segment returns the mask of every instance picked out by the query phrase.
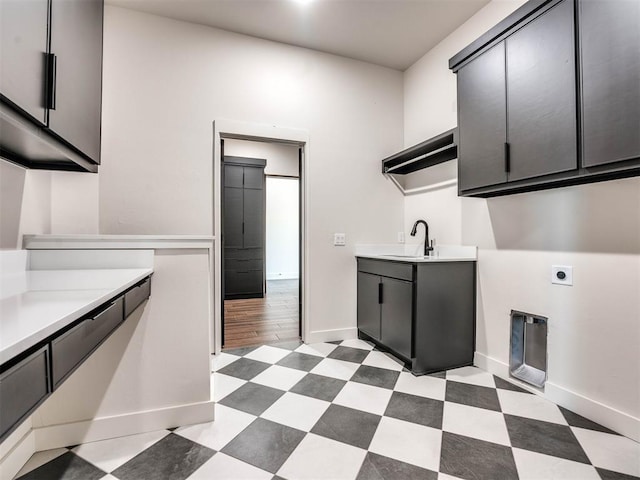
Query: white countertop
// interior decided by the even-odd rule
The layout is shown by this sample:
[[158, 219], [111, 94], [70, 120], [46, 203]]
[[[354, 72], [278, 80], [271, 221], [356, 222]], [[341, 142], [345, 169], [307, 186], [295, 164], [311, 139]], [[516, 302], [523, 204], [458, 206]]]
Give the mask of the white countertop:
[[117, 268], [45, 270], [31, 270], [9, 267], [5, 261], [2, 265], [2, 278], [0, 296], [0, 364], [16, 356], [124, 291], [152, 273], [153, 268]]
[[356, 245], [355, 254], [356, 257], [405, 262], [412, 263], [453, 262], [468, 261], [477, 261], [477, 247], [473, 246], [443, 245], [436, 246], [430, 256], [423, 256], [423, 245], [410, 244], [406, 245], [401, 244], [393, 245]]

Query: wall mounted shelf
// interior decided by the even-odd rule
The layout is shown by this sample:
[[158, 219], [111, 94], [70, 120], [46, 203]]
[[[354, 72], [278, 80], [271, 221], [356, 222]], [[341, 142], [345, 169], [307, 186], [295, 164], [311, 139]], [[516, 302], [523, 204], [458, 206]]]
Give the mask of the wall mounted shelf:
[[386, 158], [382, 160], [382, 174], [398, 174], [402, 175], [414, 172], [426, 168], [457, 158], [457, 128], [454, 128]]

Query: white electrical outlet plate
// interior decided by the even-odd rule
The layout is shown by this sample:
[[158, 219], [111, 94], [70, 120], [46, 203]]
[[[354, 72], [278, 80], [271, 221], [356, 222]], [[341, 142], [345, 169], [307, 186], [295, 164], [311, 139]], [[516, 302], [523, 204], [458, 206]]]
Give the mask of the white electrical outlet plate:
[[405, 243], [405, 235], [403, 231], [399, 232], [398, 231], [397, 239], [398, 243]]
[[552, 268], [551, 282], [554, 284], [573, 286], [573, 271], [572, 266], [553, 265]]
[[334, 233], [334, 246], [345, 246], [346, 244], [346, 235], [343, 233]]

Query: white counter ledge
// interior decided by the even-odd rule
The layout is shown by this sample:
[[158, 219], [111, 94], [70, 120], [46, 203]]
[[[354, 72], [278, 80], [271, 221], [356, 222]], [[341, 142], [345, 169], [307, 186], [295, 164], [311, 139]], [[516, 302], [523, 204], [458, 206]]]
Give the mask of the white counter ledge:
[[28, 250], [43, 249], [161, 249], [190, 249], [203, 248], [212, 249], [215, 237], [203, 235], [75, 235], [59, 235], [50, 234], [46, 235], [23, 235], [23, 247]]
[[[0, 282], [0, 365], [16, 356], [118, 295], [153, 273], [153, 258], [151, 252], [139, 252], [124, 254], [119, 266], [112, 268], [105, 268], [98, 263], [94, 269], [85, 257], [80, 263], [75, 259], [67, 258], [69, 268], [46, 269], [47, 259], [33, 258], [40, 256], [33, 251], [29, 256], [26, 251], [0, 251], [0, 264], [2, 276]], [[126, 257], [131, 258], [134, 268], [117, 268], [128, 262]]]
[[355, 257], [415, 263], [477, 261], [477, 247], [473, 246], [443, 245], [436, 246], [431, 256], [423, 257], [423, 245], [410, 244], [406, 245], [400, 244], [381, 245], [377, 244], [367, 245], [355, 245]]

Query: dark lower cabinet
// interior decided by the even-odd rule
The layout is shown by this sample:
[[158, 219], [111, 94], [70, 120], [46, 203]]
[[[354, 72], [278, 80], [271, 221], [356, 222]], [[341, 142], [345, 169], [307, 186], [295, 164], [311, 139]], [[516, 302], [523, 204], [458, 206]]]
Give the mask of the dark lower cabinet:
[[413, 282], [404, 280], [380, 276], [363, 272], [358, 272], [357, 300], [358, 306], [358, 329], [373, 339], [382, 343], [394, 352], [407, 359], [411, 359], [412, 307]]
[[56, 388], [82, 363], [84, 359], [108, 337], [124, 319], [124, 298], [121, 297], [99, 313], [84, 320], [51, 342], [53, 382], [53, 387]]
[[150, 296], [151, 277], [148, 277], [121, 295], [101, 306], [97, 310], [78, 321], [35, 346], [32, 353], [27, 352], [16, 359], [12, 359], [0, 366], [0, 443], [10, 434], [102, 344], [123, 322], [132, 312]]
[[51, 392], [51, 385], [49, 381], [49, 370], [50, 360], [48, 344], [0, 374], [0, 442], [19, 425]]
[[370, 340], [393, 353], [405, 362], [415, 374], [423, 374], [472, 364], [475, 347], [475, 262], [401, 262], [363, 258], [358, 258], [357, 311], [358, 336]]

